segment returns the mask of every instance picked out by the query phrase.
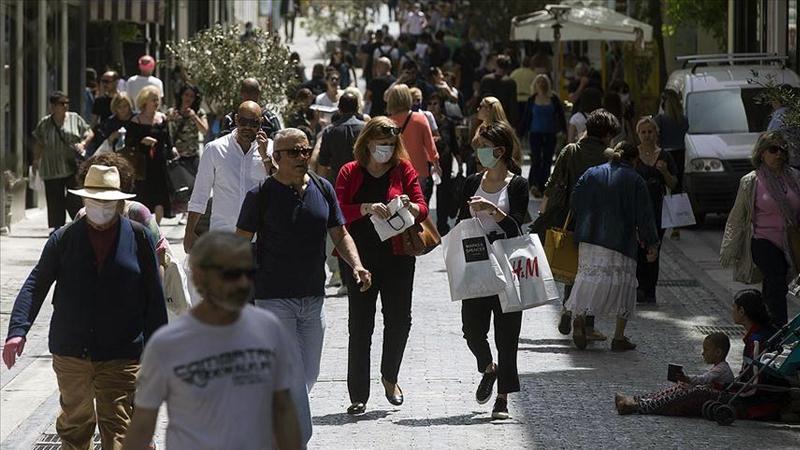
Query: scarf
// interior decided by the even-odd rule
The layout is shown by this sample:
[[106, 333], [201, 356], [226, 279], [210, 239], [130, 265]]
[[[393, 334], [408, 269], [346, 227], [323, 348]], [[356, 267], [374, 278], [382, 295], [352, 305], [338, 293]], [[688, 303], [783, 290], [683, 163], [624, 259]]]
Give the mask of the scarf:
[[791, 189], [800, 198], [800, 182], [797, 171], [785, 164], [779, 174], [763, 166], [756, 170], [758, 177], [765, 182], [768, 191], [770, 195], [777, 204], [784, 219], [788, 225], [793, 227], [798, 225], [797, 216], [799, 212], [793, 211], [788, 198], [788, 190]]

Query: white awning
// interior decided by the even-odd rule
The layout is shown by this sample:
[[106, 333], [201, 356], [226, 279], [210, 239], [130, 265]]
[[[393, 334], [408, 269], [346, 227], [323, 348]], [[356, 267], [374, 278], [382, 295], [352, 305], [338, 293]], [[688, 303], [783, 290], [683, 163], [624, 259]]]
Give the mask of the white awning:
[[603, 40], [608, 41], [652, 41], [652, 26], [607, 8], [599, 6], [585, 6], [581, 4], [563, 4], [559, 5], [548, 5], [542, 10], [512, 18], [511, 40], [521, 40], [555, 42], [555, 29], [559, 29], [561, 41]]
[[89, 0], [89, 21], [113, 21], [143, 23], [164, 23], [164, 18], [165, 0]]

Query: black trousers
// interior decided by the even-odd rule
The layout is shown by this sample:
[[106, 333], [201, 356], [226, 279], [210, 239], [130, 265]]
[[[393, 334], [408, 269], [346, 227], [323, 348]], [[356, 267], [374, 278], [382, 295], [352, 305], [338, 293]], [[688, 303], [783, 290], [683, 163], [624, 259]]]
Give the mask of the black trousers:
[[440, 232], [448, 230], [448, 219], [453, 211], [457, 206], [452, 184], [452, 172], [451, 168], [452, 164], [452, 154], [449, 152], [440, 152], [440, 165], [442, 168], [441, 183], [436, 188], [437, 210], [436, 209], [437, 224], [437, 228]]
[[[637, 254], [637, 270], [636, 272], [638, 284], [638, 290], [643, 292], [645, 298], [656, 298], [656, 289], [659, 277], [660, 261], [660, 247], [655, 262], [647, 262], [647, 249], [639, 247]], [[663, 241], [663, 230], [659, 230], [659, 239]]]
[[786, 325], [788, 318], [786, 297], [788, 292], [787, 275], [789, 265], [786, 259], [784, 252], [770, 241], [765, 239], [751, 239], [751, 246], [752, 260], [763, 274], [762, 293], [766, 305], [775, 324], [779, 326]]
[[389, 383], [397, 383], [398, 376], [411, 325], [411, 313], [412, 295], [415, 265], [415, 258], [410, 256], [396, 256], [392, 255], [366, 264], [367, 269], [372, 273], [372, 286], [367, 292], [361, 292], [353, 277], [351, 269], [340, 259], [341, 276], [348, 289], [348, 302], [349, 306], [348, 329], [349, 333], [347, 382], [351, 403], [366, 403], [370, 393], [370, 351], [375, 319], [377, 298], [380, 293], [384, 326], [381, 366], [381, 374]]
[[492, 316], [494, 317], [495, 344], [498, 352], [497, 373], [499, 394], [518, 392], [520, 387], [517, 365], [517, 358], [518, 344], [522, 320], [522, 312], [503, 313], [497, 296], [469, 299], [462, 301], [462, 330], [468, 346], [476, 359], [478, 371], [482, 374], [488, 365], [494, 361], [487, 338]]
[[70, 218], [74, 219], [78, 212], [83, 207], [82, 200], [77, 196], [67, 192], [67, 189], [74, 189], [78, 188], [78, 184], [74, 174], [70, 176], [56, 179], [44, 180], [48, 220], [48, 227], [57, 229], [64, 225], [66, 220], [65, 212], [69, 212]]

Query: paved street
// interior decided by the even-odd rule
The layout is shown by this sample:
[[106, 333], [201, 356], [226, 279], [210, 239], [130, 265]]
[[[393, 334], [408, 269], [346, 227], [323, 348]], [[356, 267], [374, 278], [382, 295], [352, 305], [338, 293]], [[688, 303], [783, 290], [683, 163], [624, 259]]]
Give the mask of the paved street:
[[[699, 419], [617, 415], [613, 401], [614, 392], [644, 393], [666, 385], [667, 363], [683, 364], [691, 374], [705, 369], [699, 352], [706, 327], [720, 327], [731, 335], [733, 344], [728, 361], [736, 371], [741, 363], [742, 331], [730, 321], [731, 295], [744, 286], [730, 281], [730, 273], [721, 269], [717, 261], [723, 222], [712, 216], [703, 229], [682, 231], [681, 240], [664, 242], [657, 305], [640, 308], [628, 326], [628, 336], [639, 345], [635, 352], [611, 353], [608, 343], [580, 351], [555, 329], [561, 304], [551, 304], [525, 312], [520, 342], [519, 365], [523, 392], [509, 396], [510, 421], [493, 421], [490, 416], [492, 402], [478, 406], [473, 397], [480, 377], [461, 333], [460, 304], [449, 301], [448, 285], [440, 248], [417, 260], [413, 307], [413, 323], [399, 381], [405, 395], [405, 405], [396, 408], [385, 400], [379, 378], [382, 320], [378, 316], [372, 348], [373, 388], [366, 415], [354, 418], [344, 412], [349, 403], [346, 385], [347, 345], [347, 298], [328, 296], [325, 308], [327, 326], [320, 379], [310, 396], [315, 428], [310, 447], [328, 449], [388, 449], [651, 448], [797, 448], [800, 441], [800, 426], [747, 422], [724, 427]], [[28, 337], [24, 355], [13, 369], [0, 368], [0, 448], [12, 450], [47, 448], [41, 445], [55, 434], [54, 424], [58, 409], [58, 393], [47, 345], [48, 322], [52, 309], [48, 299]], [[35, 264], [47, 236], [45, 211], [29, 210], [26, 219], [12, 227], [12, 234], [0, 238], [0, 329], [5, 337], [10, 313], [18, 288]], [[301, 53], [308, 72], [321, 58], [316, 44], [298, 24], [295, 50]], [[174, 220], [164, 220], [163, 228], [176, 254], [183, 258], [181, 239], [184, 229]], [[165, 413], [163, 409], [155, 442], [164, 449]], [[607, 334], [613, 333], [613, 319], [598, 318], [598, 327]], [[790, 317], [800, 312], [800, 303], [790, 303]], [[531, 201], [530, 212], [537, 211], [537, 205]]]

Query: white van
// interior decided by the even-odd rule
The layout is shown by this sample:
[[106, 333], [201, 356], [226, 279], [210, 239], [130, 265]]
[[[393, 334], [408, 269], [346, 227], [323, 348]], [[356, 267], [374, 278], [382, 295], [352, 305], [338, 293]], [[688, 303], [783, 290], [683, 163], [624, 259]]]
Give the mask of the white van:
[[683, 100], [684, 113], [689, 121], [689, 130], [685, 139], [685, 168], [683, 185], [690, 198], [698, 223], [702, 223], [707, 213], [728, 213], [733, 206], [740, 178], [753, 169], [750, 160], [751, 152], [760, 133], [766, 130], [772, 110], [769, 104], [757, 103], [756, 97], [765, 90], [759, 85], [749, 81], [755, 79], [754, 72], [758, 74], [757, 80], [766, 82], [768, 76], [772, 76], [776, 84], [800, 85], [800, 79], [796, 73], [782, 66], [786, 57], [763, 54], [726, 54], [722, 55], [698, 55], [675, 58], [684, 62], [684, 68], [673, 72], [669, 77], [666, 87], [677, 91]]

